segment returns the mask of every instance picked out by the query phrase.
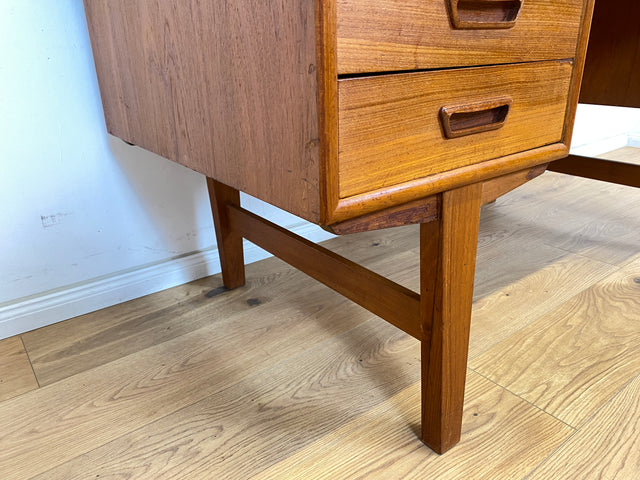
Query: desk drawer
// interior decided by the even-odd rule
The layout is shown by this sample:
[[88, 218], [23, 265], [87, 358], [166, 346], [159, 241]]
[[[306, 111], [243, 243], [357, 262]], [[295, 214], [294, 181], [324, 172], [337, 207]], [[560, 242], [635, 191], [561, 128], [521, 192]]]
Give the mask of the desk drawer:
[[575, 56], [578, 35], [583, 13], [584, 0], [406, 0], [337, 0], [337, 54], [339, 74], [426, 69], [571, 58]]
[[[374, 76], [339, 80], [339, 193], [342, 198], [382, 188], [460, 167], [558, 142], [562, 139], [572, 65], [568, 60], [535, 63]], [[445, 131], [447, 124], [451, 131]]]

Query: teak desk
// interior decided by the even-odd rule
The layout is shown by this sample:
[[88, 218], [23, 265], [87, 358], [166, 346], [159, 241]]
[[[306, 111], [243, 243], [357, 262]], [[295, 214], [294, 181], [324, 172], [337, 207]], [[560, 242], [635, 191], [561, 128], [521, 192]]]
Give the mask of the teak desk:
[[[450, 449], [460, 438], [478, 228], [481, 206], [545, 171], [548, 163], [568, 155], [594, 0], [84, 0], [108, 130], [112, 134], [207, 175], [225, 286], [232, 289], [244, 284], [243, 236], [422, 341], [422, 440], [438, 453]], [[341, 235], [407, 224], [420, 224], [420, 293], [415, 293], [240, 208], [239, 191], [245, 192]]]
[[[580, 99], [584, 103], [640, 108], [640, 2], [636, 0], [600, 0], [595, 4], [591, 33], [588, 46]], [[640, 188], [640, 166], [606, 160], [571, 155], [565, 159], [551, 163], [548, 170]]]

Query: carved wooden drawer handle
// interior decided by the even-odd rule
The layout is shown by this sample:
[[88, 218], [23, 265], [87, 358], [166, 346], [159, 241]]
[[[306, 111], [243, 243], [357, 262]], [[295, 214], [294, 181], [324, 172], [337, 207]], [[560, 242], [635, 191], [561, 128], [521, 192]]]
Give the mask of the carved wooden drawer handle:
[[505, 29], [512, 28], [515, 24], [523, 4], [524, 0], [447, 0], [452, 24], [455, 29]]
[[445, 137], [449, 139], [480, 133], [501, 128], [504, 124], [512, 104], [512, 99], [508, 97], [501, 97], [501, 98], [470, 104], [456, 106], [444, 107], [440, 110], [440, 117]]

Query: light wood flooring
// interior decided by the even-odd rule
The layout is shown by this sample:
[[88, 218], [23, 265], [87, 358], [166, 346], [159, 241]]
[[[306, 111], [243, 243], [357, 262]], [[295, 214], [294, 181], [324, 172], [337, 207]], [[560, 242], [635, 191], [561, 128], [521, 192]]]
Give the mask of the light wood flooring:
[[[247, 266], [247, 286], [227, 293], [217, 275], [2, 341], [0, 345], [0, 479], [348, 479], [640, 479], [640, 190], [551, 173], [547, 173], [483, 209], [478, 259], [463, 431], [461, 444], [440, 457], [419, 442], [419, 344], [415, 340], [274, 258]], [[417, 288], [418, 229], [409, 227], [336, 238], [324, 245], [411, 288]], [[628, 148], [611, 153], [608, 158], [638, 162], [639, 150]]]

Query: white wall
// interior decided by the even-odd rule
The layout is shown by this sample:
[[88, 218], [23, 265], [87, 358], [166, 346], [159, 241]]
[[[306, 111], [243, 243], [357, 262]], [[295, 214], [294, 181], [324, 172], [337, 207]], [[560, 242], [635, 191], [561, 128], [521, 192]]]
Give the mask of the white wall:
[[[220, 271], [204, 176], [135, 147], [129, 146], [106, 133], [83, 7], [81, 0], [0, 0], [0, 224], [4, 228], [0, 240], [0, 338], [5, 337]], [[317, 241], [331, 235], [295, 217], [244, 196], [245, 206]], [[266, 253], [254, 247], [247, 250], [247, 262], [265, 257]]]
[[[81, 0], [0, 0], [0, 226], [0, 338], [12, 335], [218, 272], [219, 268], [210, 211], [203, 176], [140, 149], [129, 146], [106, 134], [83, 8]], [[633, 130], [640, 139], [640, 123], [637, 112], [611, 115], [599, 107], [583, 106], [579, 118], [575, 146], [584, 149], [622, 146]], [[325, 231], [245, 196], [245, 206], [315, 241], [330, 237]], [[265, 257], [265, 252], [250, 246], [246, 250], [247, 262]]]
[[572, 153], [580, 155], [598, 155], [626, 146], [633, 146], [640, 147], [640, 109], [634, 109], [606, 106], [579, 104], [572, 142]]

